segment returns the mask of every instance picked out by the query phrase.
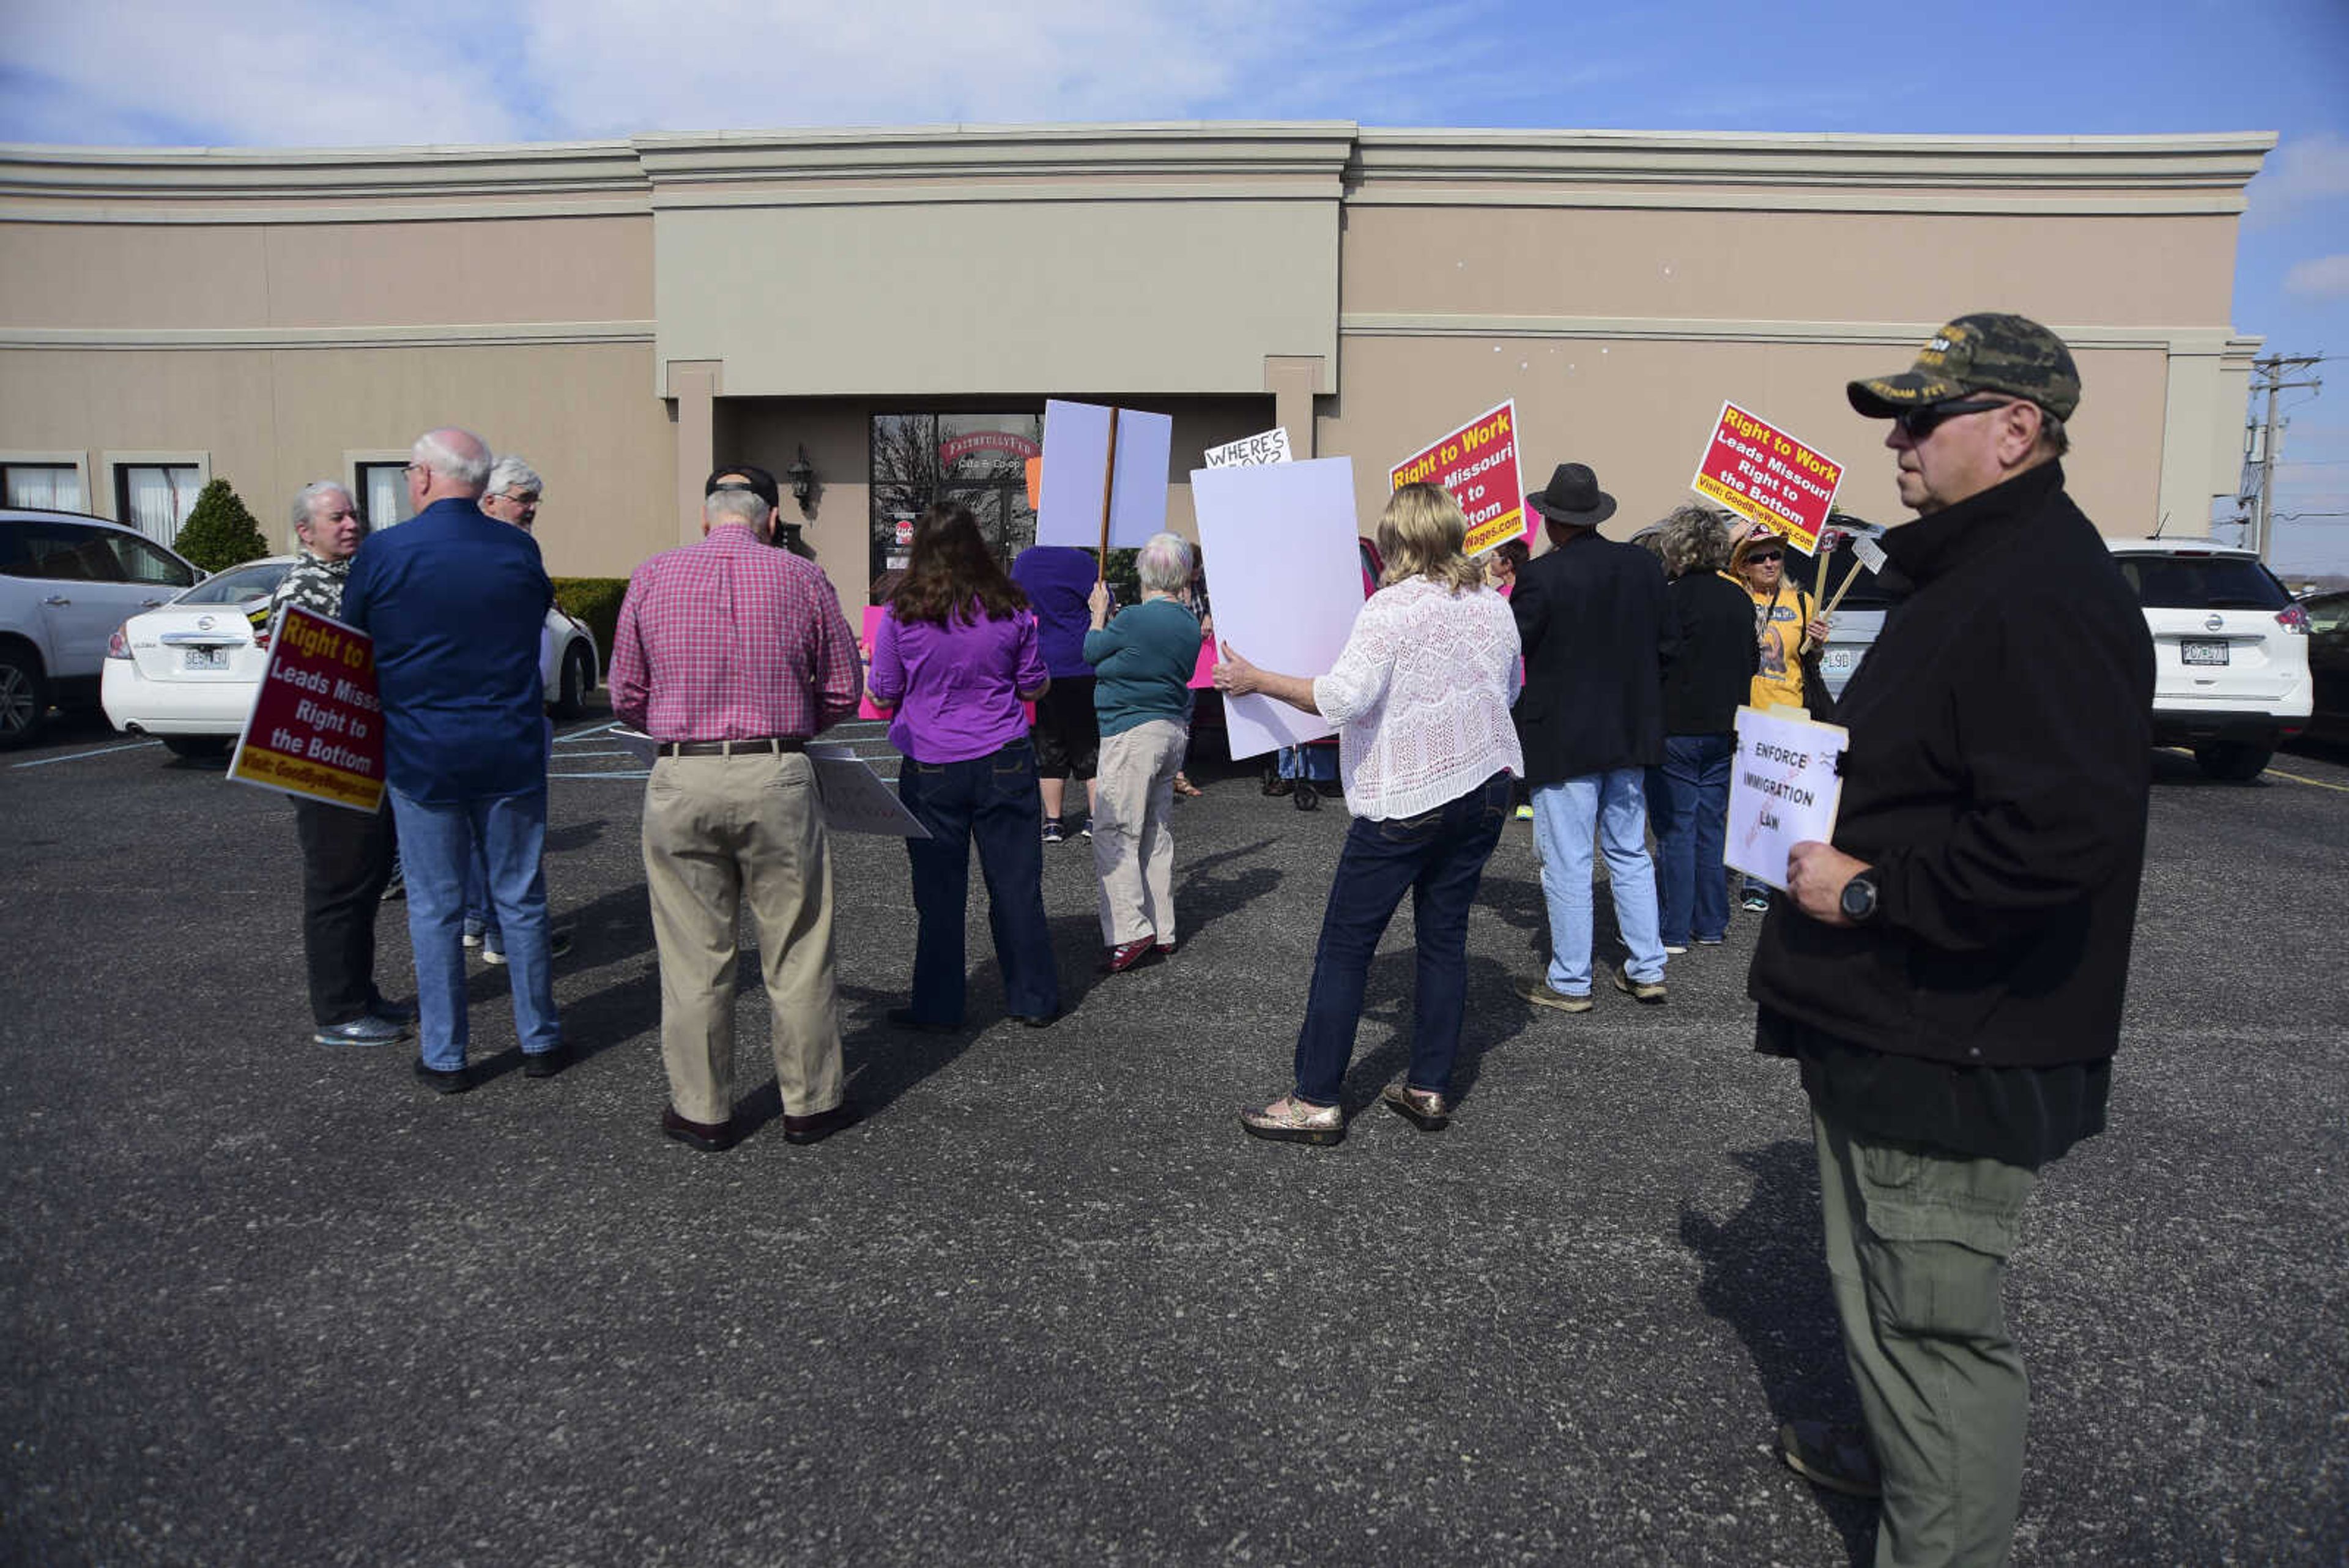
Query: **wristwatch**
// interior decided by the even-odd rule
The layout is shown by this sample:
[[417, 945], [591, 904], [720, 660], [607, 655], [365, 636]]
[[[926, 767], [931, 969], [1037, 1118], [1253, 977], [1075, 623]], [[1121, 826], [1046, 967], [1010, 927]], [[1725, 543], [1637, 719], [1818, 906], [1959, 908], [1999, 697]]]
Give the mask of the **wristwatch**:
[[1854, 874], [1845, 884], [1839, 898], [1840, 913], [1854, 924], [1864, 924], [1872, 919], [1878, 909], [1878, 893], [1873, 867]]

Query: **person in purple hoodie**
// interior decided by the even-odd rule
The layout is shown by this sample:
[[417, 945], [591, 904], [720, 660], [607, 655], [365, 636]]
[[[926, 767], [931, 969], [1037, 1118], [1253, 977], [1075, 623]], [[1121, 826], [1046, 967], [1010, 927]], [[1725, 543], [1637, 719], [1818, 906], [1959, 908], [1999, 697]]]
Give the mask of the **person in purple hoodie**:
[[[1074, 830], [1091, 837], [1091, 815], [1097, 798], [1096, 771], [1100, 742], [1094, 702], [1094, 670], [1082, 658], [1082, 643], [1092, 623], [1088, 597], [1102, 573], [1092, 552], [1071, 546], [1035, 545], [1019, 553], [1009, 573], [1034, 612], [1051, 690], [1037, 702], [1032, 734], [1040, 779], [1042, 842], [1058, 845]], [[1072, 825], [1064, 815], [1066, 785], [1071, 777], [1084, 784], [1086, 815]]]
[[901, 801], [932, 836], [906, 841], [918, 928], [909, 1005], [886, 1014], [893, 1025], [933, 1033], [953, 1033], [964, 1026], [966, 919], [970, 846], [975, 838], [988, 893], [990, 926], [1010, 1014], [1030, 1027], [1045, 1027], [1060, 1016], [1061, 998], [1041, 892], [1042, 843], [1036, 753], [1021, 702], [1042, 698], [1053, 685], [1027, 597], [994, 560], [968, 508], [944, 503], [931, 507], [916, 524], [908, 567], [875, 634], [868, 691], [874, 706], [894, 711], [888, 738], [903, 755], [898, 780]]

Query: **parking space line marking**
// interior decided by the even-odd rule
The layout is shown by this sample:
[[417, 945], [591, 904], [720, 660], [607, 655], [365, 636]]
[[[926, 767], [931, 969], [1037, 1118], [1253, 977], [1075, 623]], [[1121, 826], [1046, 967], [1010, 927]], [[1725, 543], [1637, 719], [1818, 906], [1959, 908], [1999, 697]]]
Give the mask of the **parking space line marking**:
[[561, 733], [555, 737], [556, 742], [588, 739], [618, 727], [617, 720], [586, 729]]
[[632, 756], [636, 753], [624, 750], [612, 750], [610, 751], [582, 751], [566, 753], [564, 760], [567, 761], [593, 757]]
[[649, 778], [649, 770], [644, 771], [597, 773], [596, 772], [564, 773], [550, 772], [548, 777], [560, 778], [643, 780]]
[[149, 740], [111, 746], [90, 751], [15, 763], [13, 768], [21, 769], [98, 756], [159, 744], [156, 741]]
[[2271, 767], [2265, 772], [2269, 775], [2341, 793], [2349, 793], [2349, 786], [2288, 773]]

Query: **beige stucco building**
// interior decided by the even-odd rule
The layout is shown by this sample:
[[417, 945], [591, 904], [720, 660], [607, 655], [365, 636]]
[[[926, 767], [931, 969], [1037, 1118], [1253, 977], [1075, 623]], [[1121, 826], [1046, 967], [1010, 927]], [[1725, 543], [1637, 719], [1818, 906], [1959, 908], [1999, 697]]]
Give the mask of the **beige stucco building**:
[[1032, 526], [1018, 476], [1050, 395], [1174, 413], [1172, 518], [1189, 527], [1188, 474], [1204, 447], [1284, 423], [1302, 455], [1352, 455], [1366, 524], [1395, 461], [1506, 397], [1516, 399], [1531, 487], [1558, 461], [1588, 461], [1624, 504], [1613, 531], [1629, 531], [1679, 502], [1723, 398], [1790, 429], [1848, 467], [1842, 504], [1882, 522], [1899, 518], [1881, 432], [1845, 406], [1844, 380], [1899, 367], [1940, 321], [1971, 309], [2017, 310], [2054, 326], [2075, 348], [2085, 388], [2069, 465], [2075, 496], [2108, 533], [2203, 525], [2211, 498], [2234, 491], [2252, 341], [2229, 323], [2239, 213], [2271, 137], [1967, 138], [1390, 130], [1318, 121], [684, 135], [538, 146], [264, 152], [0, 147], [0, 457], [8, 499], [84, 505], [163, 532], [202, 478], [225, 476], [271, 527], [303, 482], [337, 475], [386, 514], [409, 439], [431, 424], [461, 423], [534, 463], [550, 485], [538, 532], [557, 576], [616, 576], [695, 530], [701, 477], [718, 459], [812, 470], [802, 537], [854, 608], [892, 547], [895, 517], [942, 490], [970, 498], [1009, 545]]

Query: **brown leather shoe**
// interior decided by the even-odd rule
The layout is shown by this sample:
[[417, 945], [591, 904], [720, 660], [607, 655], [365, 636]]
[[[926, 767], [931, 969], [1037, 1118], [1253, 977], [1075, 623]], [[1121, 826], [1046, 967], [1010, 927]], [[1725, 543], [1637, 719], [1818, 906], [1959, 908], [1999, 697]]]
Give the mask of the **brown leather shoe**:
[[851, 1103], [844, 1101], [829, 1110], [802, 1116], [787, 1114], [781, 1117], [786, 1142], [795, 1145], [811, 1145], [821, 1141], [834, 1132], [854, 1125], [861, 1119], [861, 1111]]
[[703, 1152], [717, 1153], [731, 1149], [740, 1140], [740, 1130], [731, 1116], [726, 1122], [712, 1124], [695, 1121], [684, 1117], [672, 1106], [665, 1106], [660, 1121], [661, 1129], [667, 1137]]

